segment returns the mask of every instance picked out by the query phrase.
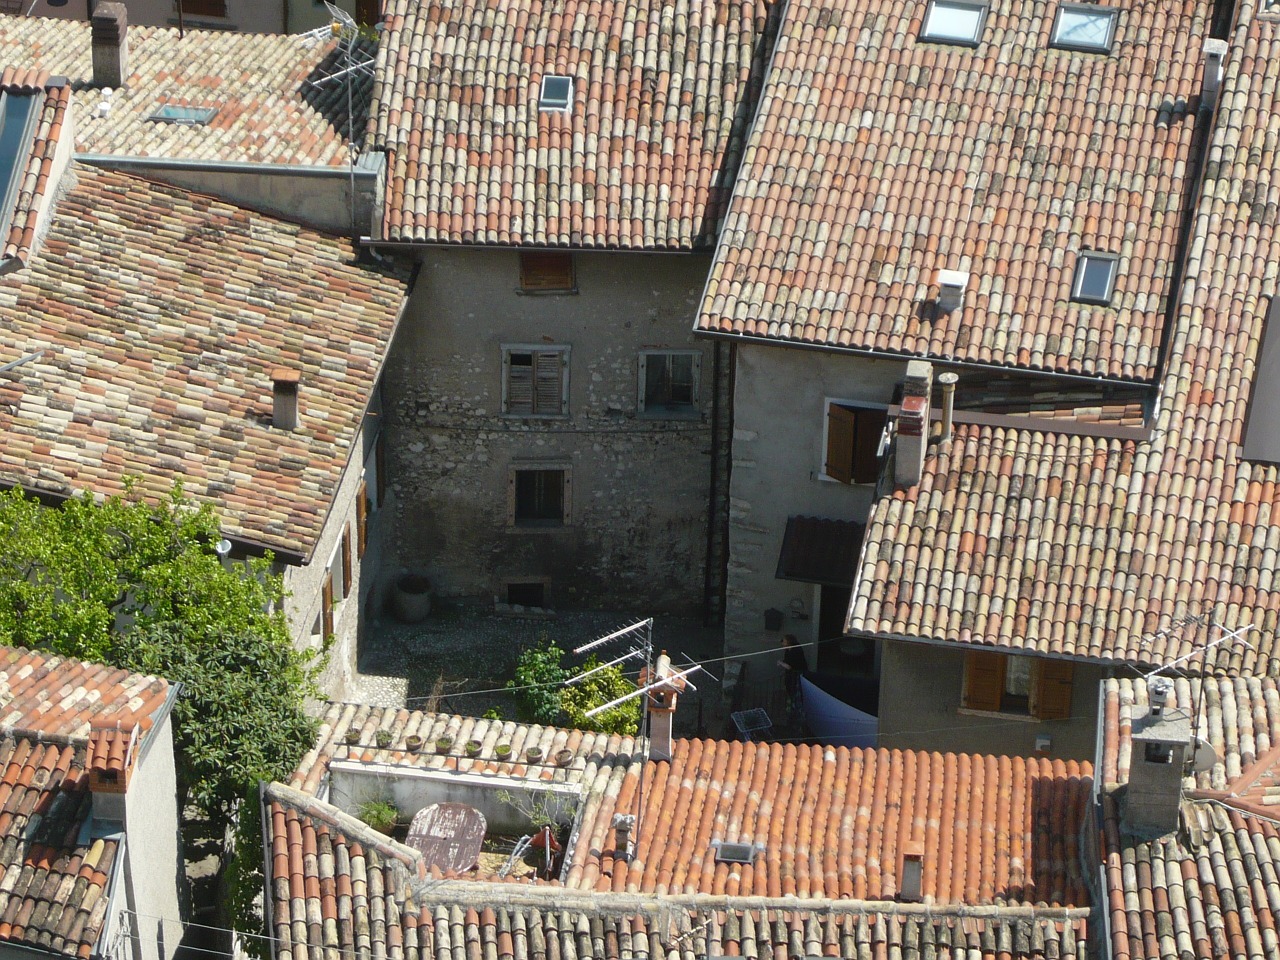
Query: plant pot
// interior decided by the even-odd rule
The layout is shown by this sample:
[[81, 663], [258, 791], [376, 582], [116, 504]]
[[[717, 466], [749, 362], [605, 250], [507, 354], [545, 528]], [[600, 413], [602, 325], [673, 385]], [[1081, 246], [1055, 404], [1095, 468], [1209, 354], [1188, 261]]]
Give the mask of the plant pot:
[[526, 750], [525, 754], [526, 760], [530, 763], [540, 763], [543, 758], [543, 752], [541, 748], [535, 747], [531, 747]]
[[412, 735], [406, 738], [405, 744], [408, 751], [412, 752], [416, 752], [420, 750], [423, 744], [423, 740], [420, 736]]
[[344, 736], [344, 742], [349, 745], [354, 745], [359, 743], [360, 737], [360, 731], [356, 729], [348, 729]]
[[562, 749], [555, 754], [555, 762], [558, 766], [565, 767], [569, 765], [572, 761], [574, 756], [573, 752], [567, 749]]
[[466, 755], [473, 758], [479, 755], [482, 747], [482, 742], [478, 740], [472, 740], [467, 742], [465, 749]]
[[375, 741], [378, 748], [385, 749], [389, 747], [393, 741], [393, 734], [388, 730], [378, 730], [375, 736]]
[[450, 751], [453, 745], [453, 738], [448, 736], [442, 736], [436, 740], [435, 746], [437, 753], [446, 754]]
[[430, 614], [432, 600], [430, 580], [426, 576], [416, 573], [401, 573], [392, 583], [390, 597], [392, 612], [397, 619], [405, 623], [419, 623]]
[[510, 744], [504, 743], [498, 743], [495, 748], [495, 754], [498, 759], [505, 760], [509, 758], [511, 754], [511, 748]]

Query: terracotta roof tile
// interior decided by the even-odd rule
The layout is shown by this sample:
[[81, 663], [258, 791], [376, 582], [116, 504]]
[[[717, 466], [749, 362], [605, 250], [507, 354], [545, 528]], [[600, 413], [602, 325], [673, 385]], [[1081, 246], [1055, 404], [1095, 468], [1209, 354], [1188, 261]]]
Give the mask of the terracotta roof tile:
[[[129, 25], [128, 30], [128, 81], [113, 94], [109, 112], [99, 115], [100, 91], [92, 85], [91, 30], [89, 21], [0, 15], [0, 63], [12, 63], [70, 78], [78, 106], [76, 150], [116, 155], [303, 165], [344, 166], [351, 160], [346, 89], [341, 81], [317, 85], [311, 83], [341, 68], [336, 40], [317, 42], [298, 35], [266, 35], [188, 29], [182, 39], [176, 29]], [[163, 104], [217, 108], [218, 112], [206, 126], [153, 122], [147, 119]], [[365, 129], [371, 79], [362, 73], [351, 75], [355, 130]], [[362, 47], [371, 56], [371, 45]]]
[[[1047, 46], [1057, 2], [994, 0], [977, 48], [919, 41], [924, 0], [794, 0], [789, 6], [702, 305], [698, 329], [774, 340], [1140, 380], [1154, 377], [1187, 192], [1204, 40], [1212, 10], [1204, 0], [1184, 0], [1124, 7], [1110, 56], [1075, 53]], [[1120, 255], [1116, 289], [1110, 308], [1070, 302], [1075, 265], [1083, 249]], [[939, 269], [969, 273], [963, 308], [943, 314], [935, 309]]]
[[[399, 241], [684, 250], [709, 245], [717, 231], [758, 94], [772, 16], [781, 6], [768, 0], [569, 0], [556, 4], [517, 0], [468, 0], [455, 4], [429, 0], [396, 0], [387, 4], [371, 113], [371, 146], [388, 152], [383, 238]], [[573, 100], [568, 113], [538, 111], [540, 84], [546, 74], [574, 77]]]
[[[0, 279], [0, 357], [7, 361], [43, 350], [42, 356], [0, 376], [0, 427], [5, 433], [0, 479], [47, 494], [120, 493], [125, 475], [136, 475], [146, 496], [165, 496], [176, 476], [184, 478], [188, 495], [216, 506], [228, 536], [306, 556], [315, 544], [386, 352], [408, 288], [407, 270], [358, 263], [347, 241], [189, 192], [118, 173], [73, 164], [40, 252], [28, 267]], [[283, 364], [301, 371], [300, 428], [289, 433], [271, 427], [271, 370]]]

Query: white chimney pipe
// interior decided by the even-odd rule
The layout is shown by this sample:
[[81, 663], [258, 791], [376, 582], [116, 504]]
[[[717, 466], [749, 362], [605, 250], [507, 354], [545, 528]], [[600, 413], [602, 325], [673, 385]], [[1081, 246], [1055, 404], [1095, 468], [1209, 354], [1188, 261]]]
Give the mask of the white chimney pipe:
[[939, 374], [938, 381], [942, 388], [942, 402], [941, 441], [946, 442], [952, 439], [953, 431], [954, 398], [958, 375], [952, 372]]

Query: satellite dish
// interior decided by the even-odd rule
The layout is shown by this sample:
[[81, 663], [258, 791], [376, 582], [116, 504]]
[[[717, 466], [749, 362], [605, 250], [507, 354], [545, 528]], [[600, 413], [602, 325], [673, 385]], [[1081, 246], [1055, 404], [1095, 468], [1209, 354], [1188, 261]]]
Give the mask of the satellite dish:
[[1197, 736], [1192, 745], [1193, 754], [1192, 763], [1192, 770], [1197, 773], [1210, 770], [1220, 759], [1214, 747], [1206, 740]]

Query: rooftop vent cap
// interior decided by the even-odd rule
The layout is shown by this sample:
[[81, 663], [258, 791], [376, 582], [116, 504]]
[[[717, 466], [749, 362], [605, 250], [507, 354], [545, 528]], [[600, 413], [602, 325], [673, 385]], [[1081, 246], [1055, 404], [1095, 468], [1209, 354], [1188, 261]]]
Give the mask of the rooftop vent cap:
[[944, 312], [950, 312], [963, 306], [965, 290], [969, 282], [970, 276], [967, 272], [948, 270], [939, 270], [937, 276], [939, 291], [937, 302], [939, 309]]
[[1225, 39], [1205, 39], [1203, 47], [1204, 61], [1204, 73], [1202, 82], [1201, 105], [1202, 109], [1213, 109], [1225, 73], [1225, 61], [1229, 47]]
[[573, 80], [570, 76], [556, 75], [547, 75], [542, 77], [539, 101], [539, 110], [545, 112], [569, 112], [573, 99]]
[[898, 900], [910, 902], [920, 902], [923, 898], [922, 886], [924, 858], [924, 844], [918, 841], [909, 841], [904, 844], [901, 858], [899, 874], [900, 880]]
[[1172, 691], [1172, 684], [1167, 678], [1157, 677], [1151, 681], [1148, 688], [1150, 703], [1150, 710], [1149, 715], [1153, 717], [1160, 716], [1163, 712]]
[[764, 845], [759, 843], [752, 844], [721, 841], [712, 841], [711, 845], [716, 852], [715, 858], [718, 863], [752, 864], [756, 856], [764, 851]]

